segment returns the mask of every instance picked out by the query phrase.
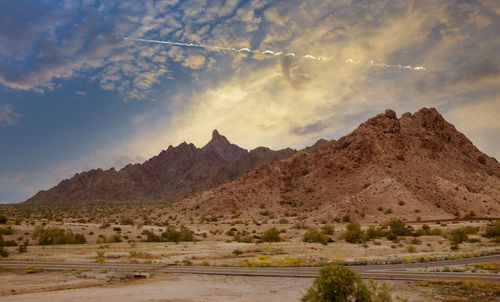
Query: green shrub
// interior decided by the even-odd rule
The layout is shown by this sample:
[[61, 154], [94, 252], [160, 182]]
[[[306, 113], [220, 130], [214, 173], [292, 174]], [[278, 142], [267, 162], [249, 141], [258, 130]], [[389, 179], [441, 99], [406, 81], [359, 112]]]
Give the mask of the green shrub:
[[162, 241], [169, 242], [176, 242], [193, 241], [195, 240], [195, 236], [194, 232], [183, 225], [182, 224], [178, 231], [174, 226], [169, 226], [161, 235]]
[[349, 223], [348, 223], [346, 227], [346, 231], [340, 237], [350, 243], [359, 243], [363, 242], [364, 234], [364, 233], [361, 229], [360, 223], [353, 222]]
[[331, 238], [326, 234], [322, 231], [318, 231], [318, 230], [314, 228], [310, 228], [304, 233], [303, 238], [302, 238], [304, 242], [308, 242], [310, 243], [314, 242], [323, 244], [324, 245], [328, 244], [331, 240]]
[[261, 241], [264, 242], [281, 242], [280, 231], [275, 227], [272, 228], [268, 229], [261, 235]]
[[288, 224], [289, 222], [289, 220], [285, 218], [280, 218], [282, 219], [279, 219], [278, 223], [281, 224]]
[[485, 230], [484, 236], [488, 238], [492, 238], [496, 240], [496, 241], [500, 241], [500, 220], [498, 220], [492, 225], [487, 227], [486, 232]]
[[364, 233], [364, 241], [366, 241], [380, 238], [385, 236], [386, 234], [386, 232], [380, 228], [376, 228], [372, 226], [370, 226]]
[[84, 235], [80, 234], [75, 234], [70, 230], [64, 230], [60, 228], [53, 227], [45, 228], [44, 225], [36, 228], [32, 236], [34, 240], [37, 239], [40, 245], [46, 245], [69, 244], [83, 244], [87, 242]]
[[162, 240], [161, 236], [156, 234], [153, 231], [145, 230], [141, 233], [145, 235], [146, 235], [146, 239], [142, 240], [145, 242], [162, 242]]
[[18, 252], [21, 253], [26, 253], [27, 251], [27, 247], [29, 244], [29, 240], [27, 239], [25, 239], [22, 244], [21, 243], [18, 247]]
[[234, 250], [233, 250], [232, 254], [236, 255], [234, 256], [239, 256], [243, 254], [243, 251], [236, 249]]
[[250, 236], [245, 236], [235, 235], [233, 238], [234, 241], [242, 243], [251, 243], [253, 242], [253, 238]]
[[470, 226], [468, 226], [464, 227], [458, 228], [450, 232], [449, 237], [450, 240], [454, 246], [459, 246], [457, 245], [461, 243], [468, 240], [468, 235], [472, 234], [476, 234], [478, 232], [479, 228]]
[[415, 233], [416, 236], [442, 236], [443, 233], [442, 230], [436, 228], [432, 229], [426, 224], [425, 224], [420, 228], [422, 229], [418, 229]]
[[115, 234], [108, 238], [106, 242], [109, 243], [115, 243], [122, 242], [122, 238], [120, 234], [119, 233], [115, 233]]
[[452, 231], [451, 230], [450, 236], [449, 238], [453, 245], [457, 245], [467, 240], [468, 239], [468, 235], [465, 229], [463, 228], [459, 228]]
[[266, 216], [272, 219], [273, 217], [274, 219], [274, 213], [272, 211], [268, 210], [263, 210], [265, 211], [260, 211], [259, 214], [263, 216]]
[[335, 227], [333, 225], [329, 224], [325, 224], [325, 225], [321, 227], [321, 230], [327, 235], [333, 235], [335, 231]]
[[333, 301], [337, 302], [360, 301], [392, 302], [390, 289], [385, 284], [379, 287], [371, 281], [368, 286], [364, 284], [359, 275], [348, 267], [328, 265], [322, 267], [319, 272], [319, 276], [314, 280], [313, 285], [309, 288], [307, 292], [301, 299], [301, 301], [308, 302], [322, 302]]
[[413, 230], [411, 226], [407, 226], [405, 222], [401, 220], [397, 219], [399, 220], [391, 220], [385, 224], [389, 227], [389, 231], [394, 234], [398, 236], [409, 236], [413, 235]]

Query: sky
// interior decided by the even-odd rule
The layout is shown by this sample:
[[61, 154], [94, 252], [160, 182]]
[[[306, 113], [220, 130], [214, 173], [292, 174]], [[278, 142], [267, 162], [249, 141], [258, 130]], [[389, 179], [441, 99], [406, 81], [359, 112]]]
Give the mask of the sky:
[[434, 107], [488, 155], [500, 158], [500, 2], [496, 0], [322, 0], [190, 0], [128, 0], [5, 0], [0, 2], [0, 203], [22, 202], [40, 190], [49, 188], [78, 172], [94, 168], [120, 168], [129, 163], [141, 162], [168, 147], [186, 141], [201, 147], [209, 140], [213, 129], [217, 129], [232, 142], [249, 149], [264, 145], [276, 149], [290, 147], [298, 149], [314, 143], [319, 138], [336, 139], [349, 133], [365, 120], [390, 108], [400, 114], [416, 111], [423, 107]]

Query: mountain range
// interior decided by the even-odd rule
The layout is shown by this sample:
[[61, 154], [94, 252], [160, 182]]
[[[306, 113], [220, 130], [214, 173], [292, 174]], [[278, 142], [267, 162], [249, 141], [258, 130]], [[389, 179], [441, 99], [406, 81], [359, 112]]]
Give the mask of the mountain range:
[[297, 151], [290, 148], [275, 151], [265, 147], [260, 147], [250, 151], [250, 152], [231, 143], [215, 129], [210, 140], [203, 148], [198, 148], [191, 144], [183, 143], [175, 147], [170, 146], [165, 150], [141, 164], [129, 164], [118, 171], [113, 168], [108, 170], [96, 169], [76, 174], [72, 178], [62, 181], [54, 187], [48, 190], [39, 192], [25, 202], [39, 204], [56, 203], [61, 204], [68, 203], [110, 201], [137, 202], [173, 201], [183, 197], [190, 193], [205, 190], [235, 179], [247, 172], [261, 165], [266, 164], [274, 160], [290, 156]]
[[[183, 143], [176, 147], [171, 147], [141, 164], [128, 165], [118, 171], [98, 169], [80, 173], [46, 191], [41, 191], [26, 202], [30, 203], [72, 203], [94, 201], [177, 201], [171, 204], [182, 215], [216, 215], [240, 212], [243, 218], [251, 218], [263, 212], [284, 216], [303, 215], [317, 219], [330, 219], [347, 216], [357, 220], [376, 220], [404, 217], [415, 219], [438, 217], [451, 218], [457, 215], [490, 216], [500, 215], [500, 165], [496, 159], [488, 156], [475, 147], [469, 139], [448, 122], [433, 108], [423, 108], [414, 114], [405, 113], [398, 119], [394, 111], [388, 110], [364, 122], [350, 134], [335, 141], [320, 140], [314, 145], [299, 151], [288, 149], [276, 151], [261, 146], [249, 152], [231, 143], [215, 129], [209, 143], [200, 149], [191, 144]], [[181, 209], [194, 209], [183, 214]]]
[[[394, 111], [388, 110], [364, 122], [350, 134], [337, 140], [325, 143], [312, 152], [298, 152], [289, 157], [259, 167], [233, 181], [200, 193], [194, 194], [172, 206], [174, 212], [189, 216], [241, 214], [239, 219], [252, 219], [264, 215], [276, 217], [299, 216], [308, 219], [328, 221], [346, 217], [360, 221], [382, 221], [402, 217], [415, 220], [452, 218], [456, 216], [483, 217], [497, 217], [500, 213], [500, 165], [496, 159], [486, 155], [476, 148], [469, 139], [448, 122], [433, 108], [424, 108], [413, 114], [405, 113], [398, 119]], [[181, 208], [196, 209], [183, 214]]]

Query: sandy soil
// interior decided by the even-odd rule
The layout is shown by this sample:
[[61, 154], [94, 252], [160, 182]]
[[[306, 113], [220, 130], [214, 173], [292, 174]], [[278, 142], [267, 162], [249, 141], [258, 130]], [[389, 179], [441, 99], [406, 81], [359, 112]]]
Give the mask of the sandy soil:
[[[233, 276], [212, 276], [167, 274], [155, 277], [151, 280], [138, 281], [126, 286], [120, 285], [52, 291], [4, 296], [0, 297], [0, 301], [47, 301], [56, 302], [93, 301], [122, 302], [149, 301], [154, 302], [181, 301], [299, 301], [314, 279], [304, 278], [247, 277]], [[409, 301], [422, 301], [423, 293], [408, 286], [405, 282], [387, 282], [389, 286], [395, 289], [394, 295], [410, 298]]]

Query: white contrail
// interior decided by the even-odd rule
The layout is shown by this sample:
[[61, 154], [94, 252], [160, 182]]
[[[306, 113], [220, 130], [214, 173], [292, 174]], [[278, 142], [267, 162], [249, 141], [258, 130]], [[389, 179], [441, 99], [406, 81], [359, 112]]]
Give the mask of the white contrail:
[[[234, 52], [241, 53], [252, 53], [278, 57], [279, 56], [293, 57], [294, 58], [298, 57], [295, 53], [291, 52], [277, 52], [270, 50], [253, 50], [249, 48], [245, 47], [237, 49], [238, 48], [229, 48], [216, 46], [204, 45], [197, 43], [188, 43], [145, 39], [124, 37], [124, 40], [138, 41], [152, 43], [162, 44], [174, 46], [188, 47], [192, 47], [213, 50]], [[395, 65], [378, 62], [370, 61], [366, 63], [349, 58], [344, 61], [346, 63], [358, 65], [359, 64], [367, 66], [386, 68], [390, 68], [405, 69], [419, 71], [425, 71], [426, 67], [420, 66], [401, 65], [399, 64]], [[303, 59], [308, 59], [318, 61], [332, 61], [333, 59], [325, 57], [317, 57], [309, 54], [305, 54], [307, 55], [302, 56]]]

